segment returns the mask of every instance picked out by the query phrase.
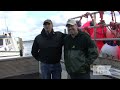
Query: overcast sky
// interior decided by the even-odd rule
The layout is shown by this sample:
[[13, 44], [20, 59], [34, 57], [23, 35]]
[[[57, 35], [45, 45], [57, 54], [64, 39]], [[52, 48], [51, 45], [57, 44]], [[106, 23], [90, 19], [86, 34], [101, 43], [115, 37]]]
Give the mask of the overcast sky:
[[[2, 34], [7, 31], [7, 27], [8, 27], [8, 31], [11, 32], [14, 37], [20, 37], [24, 40], [23, 41], [29, 40], [33, 40], [34, 39], [36, 35], [40, 34], [41, 31], [43, 27], [43, 23], [45, 19], [50, 19], [52, 20], [54, 25], [54, 29], [55, 31], [59, 31], [64, 32], [64, 29], [66, 29], [65, 25], [67, 20], [70, 18], [77, 17], [75, 16], [80, 16], [86, 13], [87, 12], [96, 12], [94, 11], [0, 11], [0, 34]], [[104, 19], [107, 24], [112, 20], [112, 18], [110, 12], [111, 11], [106, 11], [108, 12], [105, 12], [104, 16], [103, 20]], [[120, 16], [118, 12], [116, 12], [117, 23], [118, 22], [120, 22]], [[88, 21], [87, 20], [86, 18], [85, 18], [82, 19], [82, 24]], [[99, 22], [100, 18], [99, 14], [97, 14], [97, 22]], [[89, 20], [91, 20], [90, 16], [88, 19]]]

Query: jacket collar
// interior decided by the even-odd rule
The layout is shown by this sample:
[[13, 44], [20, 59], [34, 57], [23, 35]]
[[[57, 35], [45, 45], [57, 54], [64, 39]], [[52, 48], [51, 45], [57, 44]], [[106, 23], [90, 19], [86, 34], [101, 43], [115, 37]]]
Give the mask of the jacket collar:
[[46, 32], [44, 28], [43, 28], [41, 32], [41, 35], [44, 37], [48, 38], [52, 38], [55, 34], [54, 30], [52, 29], [53, 30], [49, 33]]

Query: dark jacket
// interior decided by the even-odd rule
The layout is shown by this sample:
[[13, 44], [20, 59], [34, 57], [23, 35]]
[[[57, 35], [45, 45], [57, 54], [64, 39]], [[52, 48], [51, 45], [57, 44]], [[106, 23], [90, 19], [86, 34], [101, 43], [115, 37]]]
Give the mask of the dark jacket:
[[35, 37], [34, 43], [33, 41], [32, 52], [31, 50], [32, 55], [35, 59], [44, 63], [53, 64], [60, 62], [62, 51], [63, 42], [64, 34], [60, 32], [56, 32], [52, 31], [51, 33], [47, 34], [43, 28], [42, 33]]
[[80, 31], [76, 37], [74, 38], [71, 37], [71, 35], [67, 35], [64, 39], [64, 58], [66, 69], [68, 73], [87, 73], [85, 72], [90, 71], [90, 64], [92, 64], [93, 63], [96, 58], [97, 60], [98, 54], [97, 48], [95, 44], [91, 39], [89, 35], [85, 33]]

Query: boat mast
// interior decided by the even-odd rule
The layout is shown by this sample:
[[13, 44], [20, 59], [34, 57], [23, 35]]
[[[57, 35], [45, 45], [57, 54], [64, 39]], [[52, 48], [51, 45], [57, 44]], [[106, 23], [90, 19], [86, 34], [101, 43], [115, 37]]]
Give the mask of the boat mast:
[[8, 27], [6, 21], [6, 16], [4, 16], [5, 21], [5, 25], [7, 33], [8, 33]]

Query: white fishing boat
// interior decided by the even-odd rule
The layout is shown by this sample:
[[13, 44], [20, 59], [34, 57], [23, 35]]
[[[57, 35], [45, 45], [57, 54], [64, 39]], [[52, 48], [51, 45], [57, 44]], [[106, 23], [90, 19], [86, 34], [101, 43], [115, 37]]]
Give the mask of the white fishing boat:
[[13, 56], [23, 56], [23, 48], [22, 39], [18, 37], [13, 37], [12, 38], [11, 33], [5, 33], [7, 34], [0, 35], [0, 57], [4, 57]]

